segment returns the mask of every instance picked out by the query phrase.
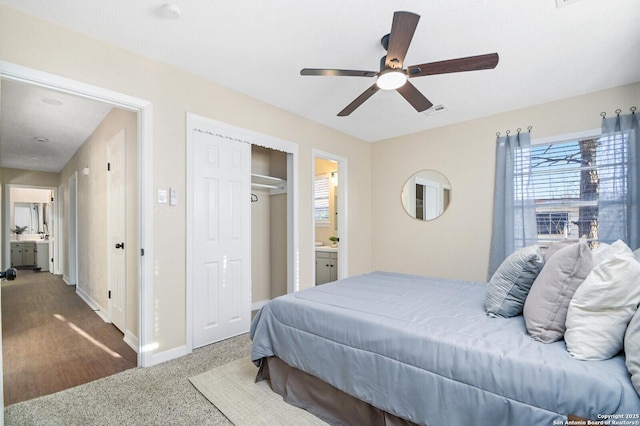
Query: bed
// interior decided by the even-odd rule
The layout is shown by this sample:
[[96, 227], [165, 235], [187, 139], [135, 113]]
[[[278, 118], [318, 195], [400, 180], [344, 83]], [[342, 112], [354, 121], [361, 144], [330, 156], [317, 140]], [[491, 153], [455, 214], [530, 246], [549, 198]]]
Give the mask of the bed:
[[[585, 419], [600, 420], [612, 415], [630, 416], [633, 422], [640, 411], [640, 399], [631, 382], [623, 353], [602, 361], [578, 361], [567, 351], [564, 340], [546, 344], [531, 340], [522, 315], [509, 318], [492, 318], [485, 313], [487, 283], [459, 281], [385, 272], [372, 272], [275, 298], [258, 312], [251, 325], [252, 360], [262, 368], [258, 376], [273, 378], [274, 373], [287, 375], [297, 371], [315, 381], [310, 387], [323, 386], [348, 395], [382, 413], [382, 424], [458, 425], [488, 424], [499, 425], [563, 424], [574, 416]], [[344, 422], [330, 413], [349, 410], [346, 405], [335, 408], [336, 401], [307, 401], [296, 386], [286, 384], [286, 377], [276, 387], [284, 397], [335, 424]]]

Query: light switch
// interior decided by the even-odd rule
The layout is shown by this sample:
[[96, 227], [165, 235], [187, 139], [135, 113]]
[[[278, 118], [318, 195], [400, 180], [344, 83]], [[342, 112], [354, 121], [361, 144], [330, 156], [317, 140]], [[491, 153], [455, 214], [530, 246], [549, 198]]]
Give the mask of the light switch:
[[167, 191], [163, 189], [159, 189], [158, 192], [158, 203], [161, 204], [167, 203]]
[[172, 207], [173, 206], [177, 205], [177, 190], [173, 188], [170, 188], [170, 199], [169, 203]]

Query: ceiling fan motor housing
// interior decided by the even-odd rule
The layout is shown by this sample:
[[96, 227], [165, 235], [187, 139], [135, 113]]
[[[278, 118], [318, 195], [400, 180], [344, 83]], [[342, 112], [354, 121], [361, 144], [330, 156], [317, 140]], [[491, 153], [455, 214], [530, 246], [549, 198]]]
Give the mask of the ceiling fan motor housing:
[[386, 52], [388, 49], [388, 45], [390, 36], [390, 32], [389, 34], [387, 34], [381, 38], [380, 42], [382, 46], [385, 50]]

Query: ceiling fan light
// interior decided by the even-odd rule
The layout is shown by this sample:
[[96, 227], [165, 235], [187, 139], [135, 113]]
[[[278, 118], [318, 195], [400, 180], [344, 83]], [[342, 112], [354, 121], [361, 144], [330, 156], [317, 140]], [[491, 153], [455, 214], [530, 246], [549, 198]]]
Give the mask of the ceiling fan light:
[[378, 77], [376, 83], [379, 88], [383, 90], [393, 90], [397, 89], [405, 84], [407, 80], [407, 76], [402, 70], [392, 69], [386, 69], [381, 72]]

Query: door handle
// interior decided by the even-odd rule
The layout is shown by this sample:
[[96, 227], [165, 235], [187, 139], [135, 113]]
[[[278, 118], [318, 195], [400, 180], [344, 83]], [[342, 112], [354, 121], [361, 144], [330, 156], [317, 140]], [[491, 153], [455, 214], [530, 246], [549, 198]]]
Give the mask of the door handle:
[[115, 246], [116, 249], [121, 248], [119, 249], [124, 249], [124, 242], [122, 243], [116, 243]]

